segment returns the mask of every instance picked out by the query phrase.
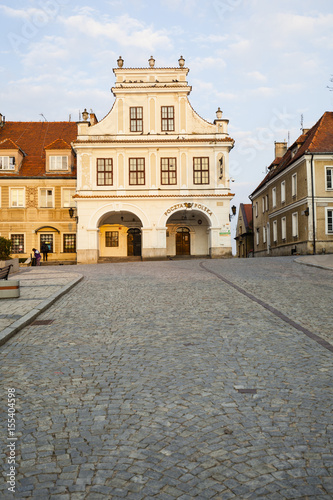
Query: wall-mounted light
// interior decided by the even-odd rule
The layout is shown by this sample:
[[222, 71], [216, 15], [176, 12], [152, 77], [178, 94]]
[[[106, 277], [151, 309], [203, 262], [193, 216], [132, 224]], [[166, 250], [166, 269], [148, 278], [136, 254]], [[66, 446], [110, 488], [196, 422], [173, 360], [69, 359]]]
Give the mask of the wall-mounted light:
[[232, 217], [234, 217], [236, 215], [236, 211], [237, 209], [235, 205], [234, 204], [231, 208], [232, 213], [230, 214], [229, 215], [229, 221], [231, 221]]
[[76, 212], [76, 208], [70, 207], [69, 210], [69, 215], [72, 220], [74, 218], [78, 223], [78, 217], [75, 212]]

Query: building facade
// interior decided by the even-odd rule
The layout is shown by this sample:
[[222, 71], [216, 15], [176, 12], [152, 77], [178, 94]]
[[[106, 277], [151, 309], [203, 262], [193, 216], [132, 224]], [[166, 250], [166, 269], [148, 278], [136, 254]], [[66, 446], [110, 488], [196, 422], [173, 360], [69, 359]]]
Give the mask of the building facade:
[[288, 148], [287, 143], [275, 143], [275, 159], [268, 169], [267, 175], [250, 197], [253, 207], [254, 256], [329, 253], [333, 253], [333, 112], [326, 112], [311, 129], [304, 130], [301, 136]]
[[32, 248], [41, 249], [43, 241], [49, 248], [48, 261], [76, 261], [76, 221], [69, 216], [69, 209], [74, 203], [72, 199], [76, 189], [76, 156], [71, 144], [76, 139], [77, 127], [76, 123], [66, 122], [6, 122], [0, 114], [0, 235], [12, 240], [12, 256], [24, 259], [32, 254]]
[[207, 122], [194, 111], [188, 99], [191, 89], [186, 80], [188, 72], [183, 58], [179, 58], [179, 66], [172, 68], [157, 68], [151, 56], [148, 68], [125, 68], [121, 56], [114, 72], [116, 81], [112, 91], [115, 97], [114, 105], [105, 118], [98, 123], [86, 113], [82, 115], [84, 119], [78, 126], [78, 137], [74, 144], [78, 166], [76, 203], [78, 220], [77, 263], [96, 263], [99, 259], [130, 256], [137, 256], [146, 259], [166, 258], [179, 255], [221, 257], [231, 257], [231, 242], [229, 216], [230, 202], [233, 196], [230, 190], [229, 167], [229, 152], [235, 143], [228, 133], [228, 120], [222, 119], [222, 113], [219, 108], [214, 123]]
[[253, 255], [253, 231], [252, 208], [252, 204], [243, 204], [241, 203], [239, 208], [237, 224], [236, 229], [236, 254], [238, 258], [246, 258]]

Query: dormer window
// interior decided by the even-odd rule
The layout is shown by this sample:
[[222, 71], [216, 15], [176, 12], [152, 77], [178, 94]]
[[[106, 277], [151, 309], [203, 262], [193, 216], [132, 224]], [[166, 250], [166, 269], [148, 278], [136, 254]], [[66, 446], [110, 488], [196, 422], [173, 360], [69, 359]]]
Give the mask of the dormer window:
[[49, 157], [49, 169], [52, 170], [68, 170], [68, 156], [53, 156], [53, 155]]
[[0, 170], [15, 170], [15, 157], [13, 156], [0, 156]]

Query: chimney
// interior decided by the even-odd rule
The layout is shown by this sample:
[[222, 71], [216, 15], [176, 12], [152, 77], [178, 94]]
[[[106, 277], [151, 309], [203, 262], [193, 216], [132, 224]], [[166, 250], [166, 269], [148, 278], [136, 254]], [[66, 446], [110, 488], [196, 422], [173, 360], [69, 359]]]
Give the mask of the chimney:
[[0, 127], [3, 127], [5, 124], [5, 116], [3, 116], [0, 112]]
[[286, 141], [282, 142], [276, 142], [275, 140], [275, 158], [282, 158], [287, 151], [288, 147], [288, 145]]
[[92, 126], [98, 123], [97, 117], [96, 117], [95, 113], [91, 112], [90, 113], [90, 122], [91, 126]]
[[303, 128], [302, 133], [304, 135], [308, 133], [310, 129], [308, 128]]

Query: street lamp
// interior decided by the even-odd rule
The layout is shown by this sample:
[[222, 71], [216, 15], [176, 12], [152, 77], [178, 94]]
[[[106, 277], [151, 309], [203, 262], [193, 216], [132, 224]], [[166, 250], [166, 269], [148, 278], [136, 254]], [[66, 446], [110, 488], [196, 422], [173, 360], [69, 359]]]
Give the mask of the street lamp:
[[78, 217], [79, 216], [75, 215], [74, 214], [76, 210], [75, 208], [71, 207], [69, 209], [69, 215], [72, 220], [73, 218], [77, 221], [75, 222], [78, 222]]
[[234, 217], [236, 215], [236, 211], [237, 209], [235, 205], [234, 204], [231, 208], [232, 213], [230, 214], [229, 215], [229, 221], [231, 221], [232, 217]]

